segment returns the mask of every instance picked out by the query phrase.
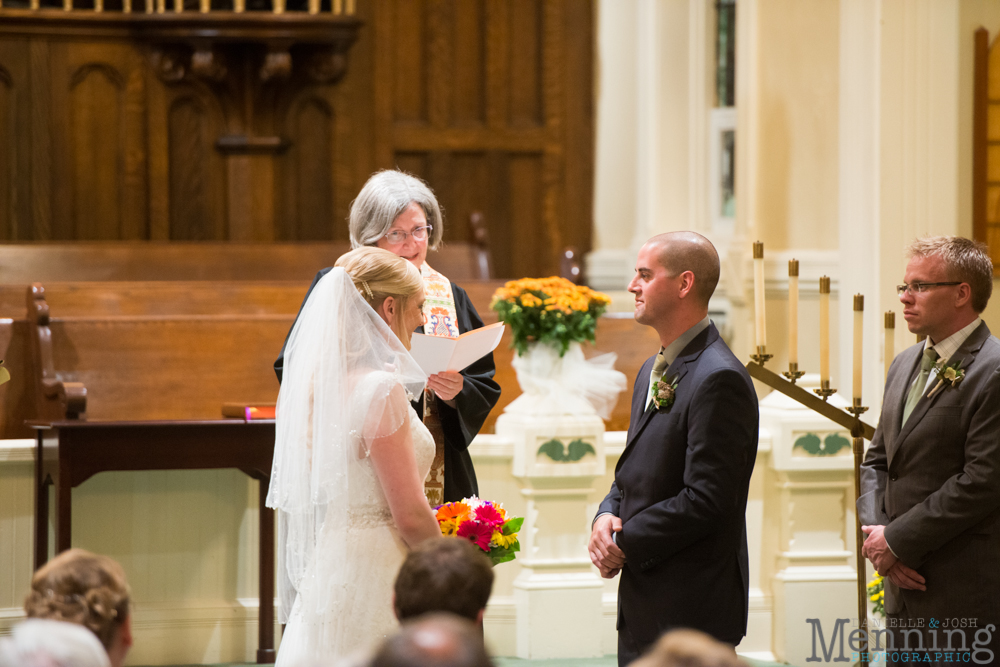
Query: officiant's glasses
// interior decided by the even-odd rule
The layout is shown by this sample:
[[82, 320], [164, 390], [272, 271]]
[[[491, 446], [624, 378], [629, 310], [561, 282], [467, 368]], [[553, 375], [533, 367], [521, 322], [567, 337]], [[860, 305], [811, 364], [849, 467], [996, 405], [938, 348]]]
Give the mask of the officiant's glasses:
[[960, 282], [913, 282], [908, 284], [904, 283], [896, 287], [898, 295], [901, 296], [908, 292], [912, 294], [915, 293], [923, 293], [929, 290], [930, 288], [940, 286], [953, 286], [963, 284]]
[[432, 229], [432, 225], [427, 225], [415, 228], [410, 232], [399, 230], [392, 231], [386, 234], [384, 238], [392, 245], [398, 245], [404, 243], [409, 236], [412, 236], [415, 241], [423, 241], [427, 239], [429, 234]]

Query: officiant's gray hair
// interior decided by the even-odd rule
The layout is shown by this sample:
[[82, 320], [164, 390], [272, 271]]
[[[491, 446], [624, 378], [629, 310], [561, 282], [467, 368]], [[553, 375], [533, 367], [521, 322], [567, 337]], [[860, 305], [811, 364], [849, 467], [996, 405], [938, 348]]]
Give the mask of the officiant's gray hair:
[[396, 219], [414, 202], [423, 209], [428, 223], [432, 227], [428, 241], [428, 247], [435, 250], [440, 243], [443, 233], [443, 218], [437, 199], [429, 186], [417, 177], [399, 170], [382, 170], [371, 176], [351, 205], [349, 217], [349, 230], [352, 247], [373, 246], [388, 233]]

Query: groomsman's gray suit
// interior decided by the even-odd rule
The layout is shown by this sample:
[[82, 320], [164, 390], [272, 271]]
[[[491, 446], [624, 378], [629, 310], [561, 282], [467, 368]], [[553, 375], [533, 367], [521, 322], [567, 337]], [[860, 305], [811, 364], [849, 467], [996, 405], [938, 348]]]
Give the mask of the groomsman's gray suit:
[[[901, 425], [903, 410], [910, 386], [916, 378], [924, 348], [923, 342], [907, 349], [894, 360], [888, 374], [881, 417], [861, 472], [862, 495], [858, 502], [859, 517], [863, 525], [886, 525], [885, 539], [900, 561], [920, 573], [926, 580], [926, 591], [899, 589], [886, 577], [885, 604], [887, 614], [905, 619], [924, 619], [924, 624], [952, 619], [977, 619], [977, 628], [1000, 624], [1000, 342], [983, 322], [949, 360], [949, 366], [959, 362], [966, 375], [956, 387], [945, 387], [929, 397], [938, 380], [932, 378], [905, 425]], [[974, 640], [974, 630], [966, 631], [970, 646]], [[995, 650], [998, 631], [994, 630], [991, 645]], [[999, 654], [987, 664], [1000, 664]], [[946, 638], [942, 628], [939, 634], [942, 646]]]

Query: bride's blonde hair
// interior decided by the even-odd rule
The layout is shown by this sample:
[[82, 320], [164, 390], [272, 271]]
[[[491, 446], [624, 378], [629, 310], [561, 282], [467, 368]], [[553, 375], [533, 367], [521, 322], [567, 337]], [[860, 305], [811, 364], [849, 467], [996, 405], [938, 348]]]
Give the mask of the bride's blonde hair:
[[419, 293], [423, 287], [423, 281], [418, 270], [411, 262], [388, 251], [377, 247], [362, 247], [351, 251], [341, 256], [334, 266], [344, 268], [363, 298], [377, 311], [388, 296], [393, 296], [397, 302], [399, 315], [395, 319], [391, 327], [401, 341], [408, 341], [410, 332], [400, 330], [405, 324], [402, 314], [409, 304], [409, 300]]

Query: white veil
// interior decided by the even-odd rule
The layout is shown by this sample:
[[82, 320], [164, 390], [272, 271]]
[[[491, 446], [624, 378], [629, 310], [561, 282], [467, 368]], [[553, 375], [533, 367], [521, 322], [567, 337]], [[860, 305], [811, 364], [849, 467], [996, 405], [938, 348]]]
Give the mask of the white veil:
[[[342, 597], [348, 583], [340, 567], [324, 568], [324, 574], [318, 577], [313, 563], [318, 537], [324, 535], [323, 561], [336, 564], [345, 562], [350, 493], [348, 471], [352, 463], [368, 453], [364, 443], [390, 434], [408, 422], [410, 407], [406, 400], [390, 400], [390, 392], [401, 384], [409, 396], [420, 395], [427, 377], [391, 329], [363, 299], [345, 269], [333, 268], [317, 283], [303, 307], [286, 343], [284, 373], [277, 401], [276, 442], [266, 506], [279, 510], [278, 571], [279, 620], [286, 623], [296, 595], [307, 595], [313, 611], [322, 612]], [[360, 382], [375, 372], [384, 377], [379, 382], [366, 382], [363, 403], [355, 393]]]

